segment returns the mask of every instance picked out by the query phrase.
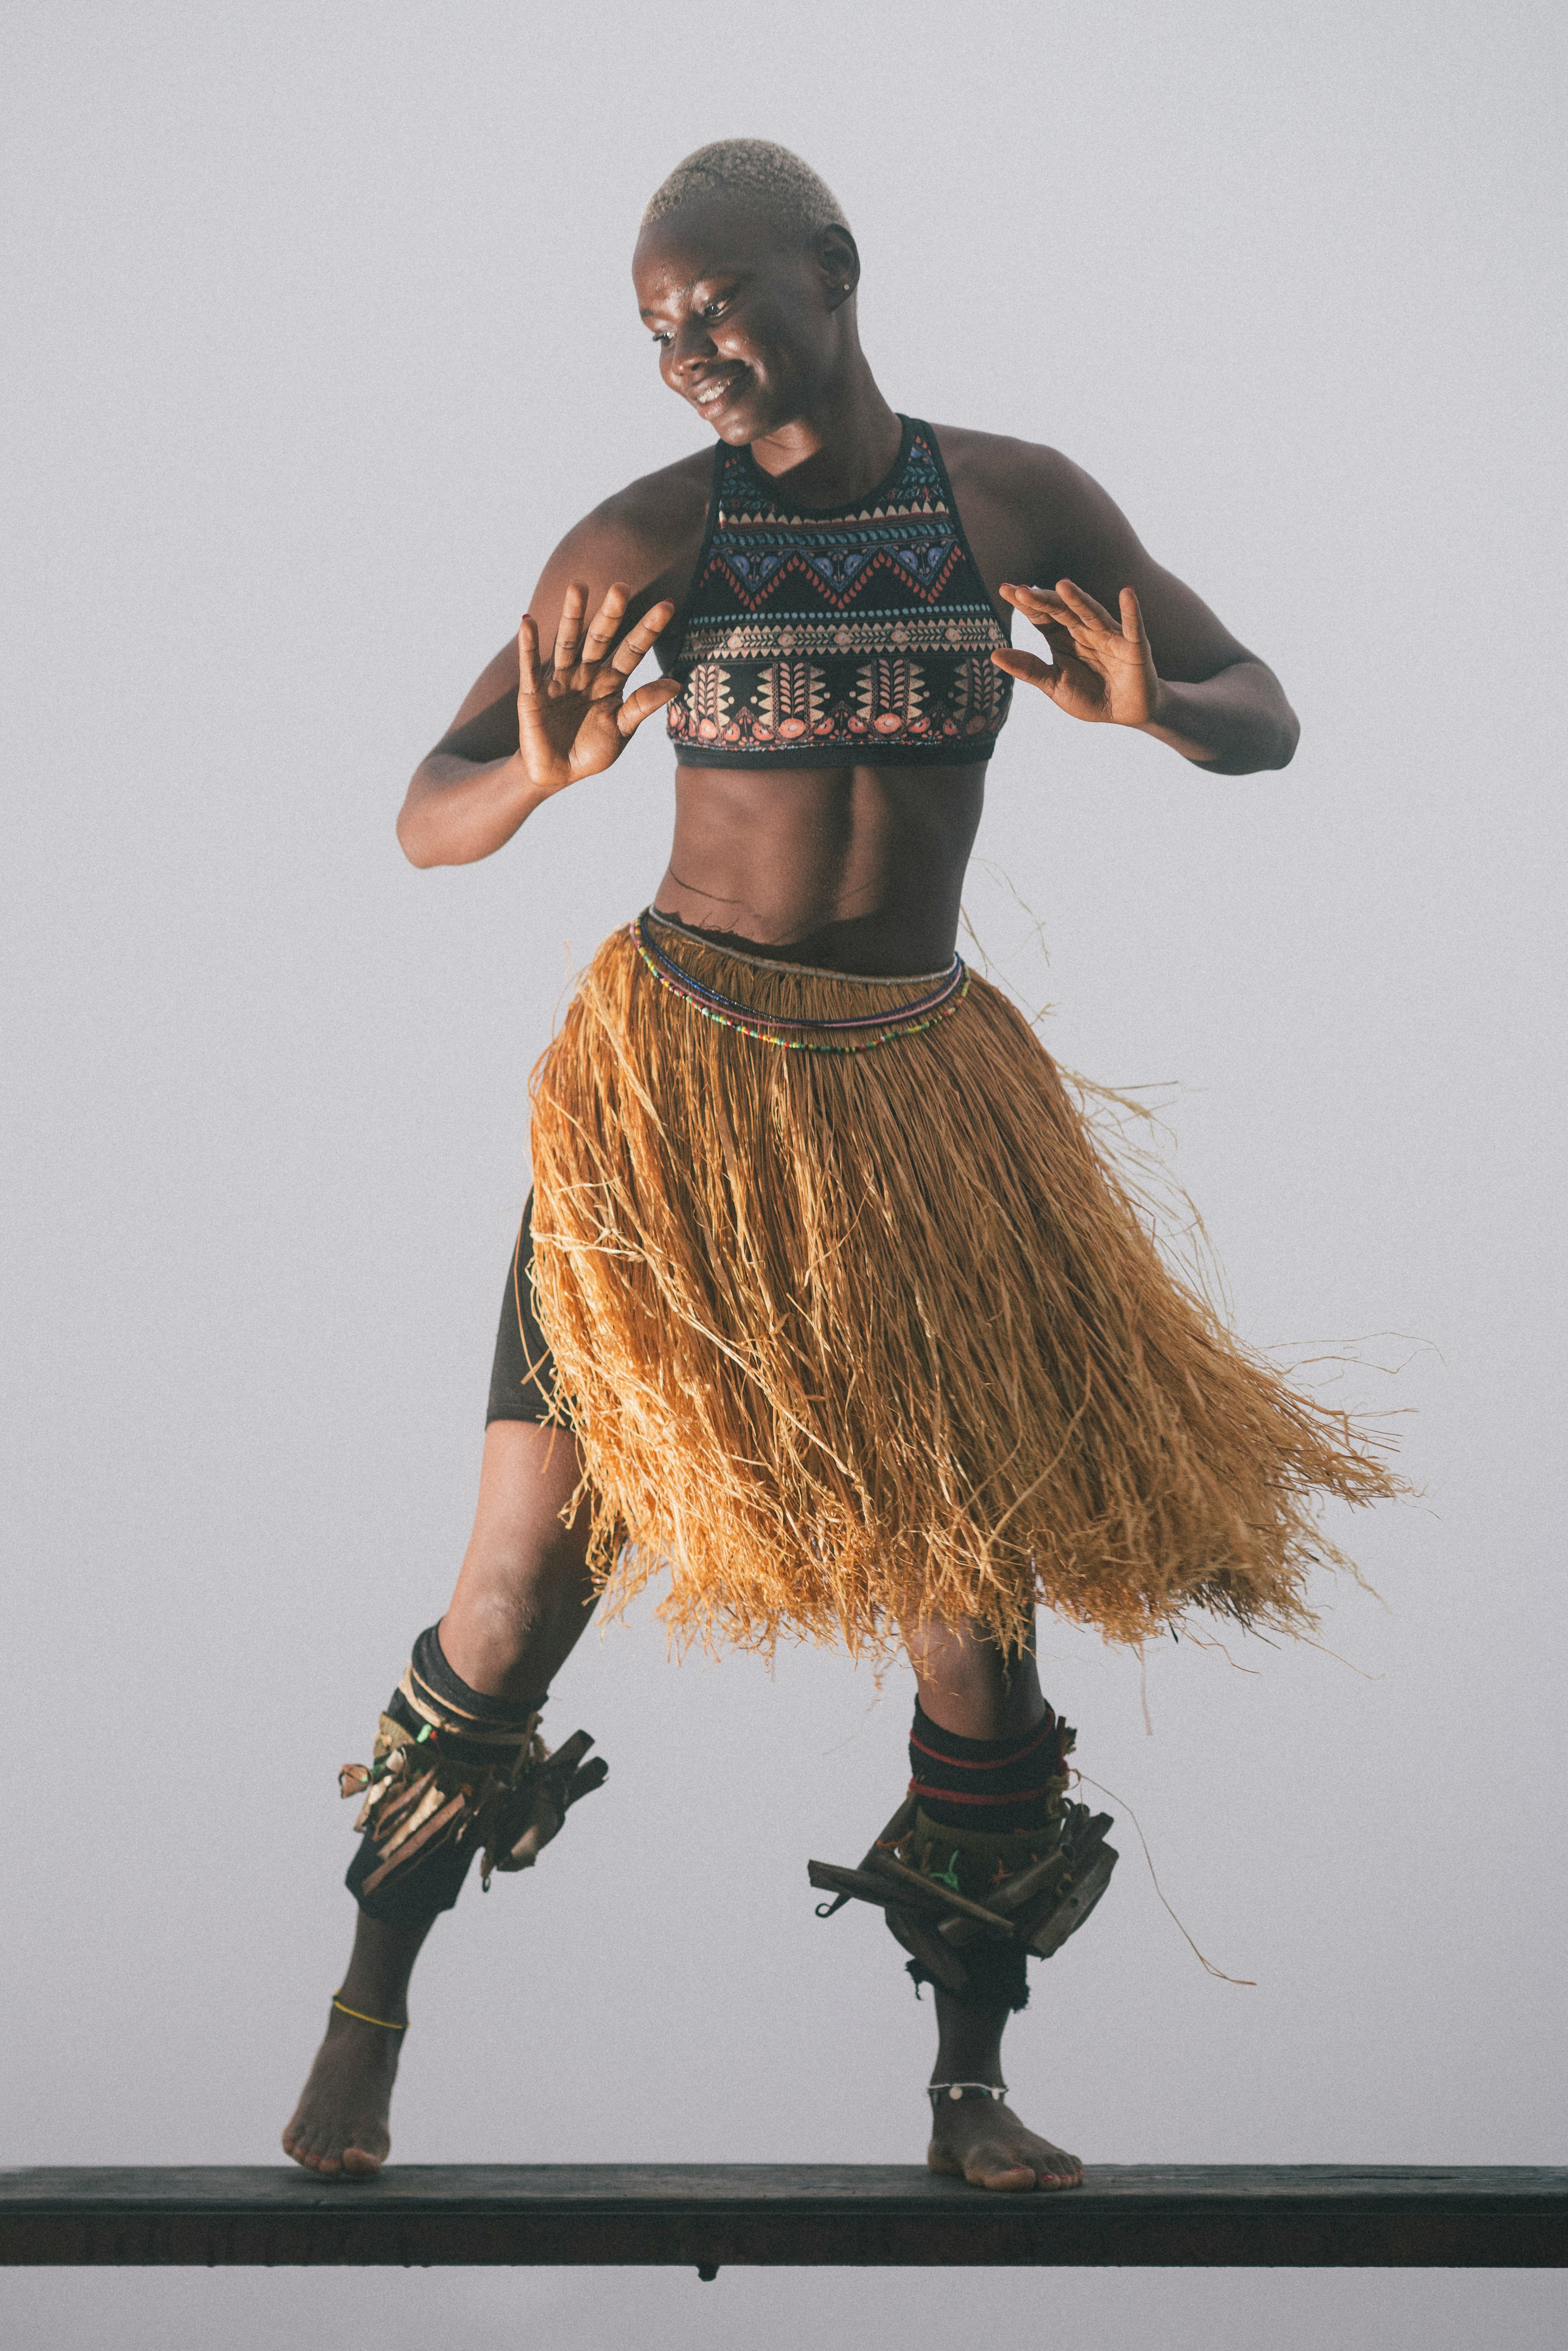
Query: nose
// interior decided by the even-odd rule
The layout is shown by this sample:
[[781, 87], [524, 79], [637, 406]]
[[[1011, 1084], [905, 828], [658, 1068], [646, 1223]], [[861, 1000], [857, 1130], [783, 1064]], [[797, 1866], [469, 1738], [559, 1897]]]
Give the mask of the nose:
[[682, 321], [672, 342], [667, 348], [667, 364], [672, 373], [682, 371], [694, 364], [716, 357], [716, 348], [707, 326], [699, 317], [692, 316]]

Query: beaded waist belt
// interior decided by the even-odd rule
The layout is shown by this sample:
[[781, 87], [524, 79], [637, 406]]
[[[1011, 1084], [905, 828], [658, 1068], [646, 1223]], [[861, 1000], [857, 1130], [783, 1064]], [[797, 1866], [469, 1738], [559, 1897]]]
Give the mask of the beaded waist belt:
[[652, 936], [645, 913], [630, 925], [632, 936], [646, 969], [664, 987], [685, 1000], [706, 1018], [758, 1040], [795, 1050], [857, 1052], [926, 1029], [956, 1010], [968, 991], [971, 975], [956, 953], [951, 967], [928, 992], [909, 1002], [842, 1018], [821, 1019], [787, 1018], [748, 1008], [702, 983], [666, 955]]

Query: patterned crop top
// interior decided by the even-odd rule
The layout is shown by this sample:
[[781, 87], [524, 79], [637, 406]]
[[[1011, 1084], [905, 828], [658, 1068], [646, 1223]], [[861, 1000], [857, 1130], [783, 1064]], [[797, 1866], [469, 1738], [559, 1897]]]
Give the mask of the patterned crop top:
[[1009, 707], [1012, 681], [988, 656], [1009, 642], [1004, 614], [989, 597], [971, 554], [931, 427], [905, 417], [893, 471], [866, 496], [829, 511], [784, 504], [747, 449], [717, 444], [706, 533], [689, 594], [668, 640], [679, 650], [664, 665], [684, 686], [665, 720], [680, 764], [762, 768], [831, 764], [967, 764], [988, 759]]

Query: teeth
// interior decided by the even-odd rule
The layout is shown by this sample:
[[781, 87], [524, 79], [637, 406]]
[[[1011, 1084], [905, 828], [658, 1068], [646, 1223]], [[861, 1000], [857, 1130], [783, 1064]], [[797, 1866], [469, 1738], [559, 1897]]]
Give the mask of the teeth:
[[699, 391], [695, 397], [698, 405], [711, 405], [732, 388], [734, 379], [727, 379]]

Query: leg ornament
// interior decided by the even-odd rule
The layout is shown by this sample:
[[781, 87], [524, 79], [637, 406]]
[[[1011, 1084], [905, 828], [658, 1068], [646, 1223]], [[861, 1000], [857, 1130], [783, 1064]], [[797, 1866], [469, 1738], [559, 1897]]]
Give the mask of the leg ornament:
[[460, 1680], [445, 1659], [434, 1626], [420, 1636], [409, 1666], [380, 1721], [371, 1765], [347, 1764], [339, 1774], [341, 1794], [364, 1798], [356, 1823], [364, 1839], [347, 1876], [350, 1889], [368, 1915], [395, 1924], [418, 1924], [453, 1906], [476, 1852], [481, 1855], [482, 1882], [486, 1890], [492, 1872], [528, 1869], [559, 1830], [569, 1806], [603, 1782], [609, 1768], [602, 1759], [582, 1761], [592, 1739], [580, 1729], [552, 1753], [537, 1733], [542, 1698], [519, 1704], [488, 1698]]
[[[918, 1708], [911, 1750], [916, 1768], [909, 1794], [855, 1869], [810, 1861], [810, 1883], [836, 1898], [818, 1909], [825, 1917], [853, 1898], [882, 1908], [888, 1929], [910, 1955], [909, 1972], [917, 1982], [932, 1980], [968, 2005], [1020, 2008], [1028, 2001], [1026, 1959], [1051, 1957], [1087, 1917], [1105, 1889], [1119, 1855], [1104, 1841], [1113, 1818], [1067, 1800], [1067, 1762], [1076, 1734], [1052, 1715], [1022, 1740], [994, 1742], [964, 1741], [938, 1729]], [[988, 1812], [1008, 1823], [976, 1828], [973, 1816]]]

